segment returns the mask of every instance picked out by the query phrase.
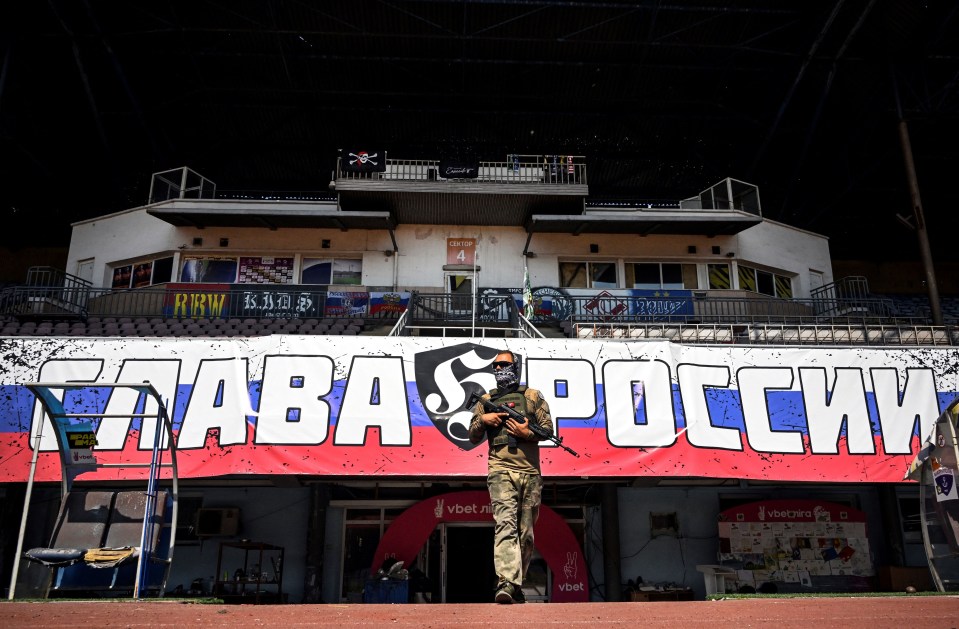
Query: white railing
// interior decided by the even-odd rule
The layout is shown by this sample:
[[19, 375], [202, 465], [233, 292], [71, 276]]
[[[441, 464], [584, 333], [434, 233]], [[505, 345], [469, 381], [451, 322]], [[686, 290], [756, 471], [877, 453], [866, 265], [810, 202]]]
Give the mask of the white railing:
[[429, 181], [456, 183], [538, 184], [543, 185], [587, 185], [586, 165], [583, 156], [558, 156], [554, 163], [553, 156], [542, 155], [538, 156], [517, 156], [523, 159], [496, 161], [476, 161], [475, 176], [444, 176], [443, 168], [444, 163], [439, 160], [386, 159], [385, 172], [355, 172], [342, 168], [342, 164], [338, 162], [337, 179], [351, 180], [424, 182]]

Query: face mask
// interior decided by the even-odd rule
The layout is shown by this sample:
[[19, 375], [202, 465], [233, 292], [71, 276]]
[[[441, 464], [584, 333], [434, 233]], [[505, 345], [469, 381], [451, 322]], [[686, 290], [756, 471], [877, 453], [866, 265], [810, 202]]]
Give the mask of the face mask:
[[513, 387], [517, 385], [519, 381], [518, 367], [515, 363], [508, 367], [494, 370], [494, 374], [497, 384], [497, 389], [505, 389]]

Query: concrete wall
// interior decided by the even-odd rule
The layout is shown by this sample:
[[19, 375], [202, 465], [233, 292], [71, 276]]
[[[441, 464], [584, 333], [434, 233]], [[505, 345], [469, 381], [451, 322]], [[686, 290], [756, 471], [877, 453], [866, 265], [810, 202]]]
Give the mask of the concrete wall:
[[[183, 495], [203, 495], [203, 507], [239, 507], [241, 511], [241, 528], [238, 536], [225, 538], [214, 537], [176, 546], [168, 583], [168, 591], [181, 584], [186, 591], [195, 578], [215, 578], [220, 541], [246, 539], [284, 547], [283, 590], [291, 603], [301, 602], [304, 590], [304, 562], [310, 497], [308, 488], [244, 487], [217, 487], [200, 490], [180, 490]], [[219, 568], [231, 576], [239, 566], [234, 562]]]
[[[867, 513], [867, 528], [872, 556], [876, 568], [890, 561], [884, 554], [886, 533], [883, 527], [878, 496], [875, 490], [869, 487], [780, 486], [754, 487], [729, 487], [644, 488], [622, 488], [618, 489], [622, 588], [630, 579], [655, 584], [668, 583], [692, 588], [697, 599], [705, 598], [705, 586], [702, 574], [695, 569], [698, 564], [718, 564], [718, 519], [722, 498], [740, 499], [746, 502], [771, 499], [789, 499], [812, 498], [838, 502], [851, 501], [851, 505]], [[598, 582], [603, 582], [602, 529], [597, 520], [588, 527], [591, 538], [587, 555], [591, 576]], [[666, 535], [650, 536], [650, 513], [677, 513], [679, 524], [679, 537]], [[602, 600], [593, 591], [592, 600]]]
[[[522, 287], [527, 234], [522, 227], [486, 227], [463, 225], [400, 225], [394, 232], [399, 253], [390, 257], [383, 252], [394, 249], [388, 231], [322, 229], [210, 228], [176, 227], [147, 214], [146, 207], [127, 211], [74, 224], [66, 271], [76, 274], [79, 262], [94, 259], [93, 282], [99, 286], [109, 286], [113, 267], [173, 254], [176, 278], [183, 255], [242, 256], [295, 256], [297, 273], [301, 257], [363, 257], [363, 284], [368, 287], [395, 287], [445, 293], [443, 266], [447, 263], [447, 238], [475, 238], [477, 242], [478, 287]], [[827, 238], [768, 220], [735, 236], [671, 236], [534, 234], [528, 247], [536, 256], [527, 258], [532, 286], [559, 286], [559, 261], [572, 260], [613, 261], [619, 265], [622, 279], [622, 263], [649, 261], [694, 263], [737, 262], [795, 277], [794, 296], [808, 297], [810, 271], [820, 273], [825, 284], [833, 280]], [[219, 247], [220, 238], [228, 238], [229, 246]], [[599, 253], [590, 254], [590, 244], [599, 246]], [[193, 238], [203, 238], [203, 245], [193, 246]], [[329, 248], [320, 247], [323, 240], [329, 240]], [[688, 253], [690, 246], [696, 246], [696, 254]]]

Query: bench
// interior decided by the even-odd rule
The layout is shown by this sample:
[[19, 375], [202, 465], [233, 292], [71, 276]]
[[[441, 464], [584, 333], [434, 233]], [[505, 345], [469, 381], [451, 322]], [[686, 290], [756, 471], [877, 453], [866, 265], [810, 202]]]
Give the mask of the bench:
[[[33, 548], [24, 554], [27, 559], [49, 566], [52, 572], [50, 591], [85, 591], [128, 590], [133, 589], [139, 557], [147, 496], [144, 491], [71, 491], [64, 500], [48, 547]], [[143, 569], [148, 571], [148, 588], [163, 588], [169, 563], [169, 529], [171, 497], [165, 490], [158, 494], [153, 522], [147, 542], [149, 560]]]

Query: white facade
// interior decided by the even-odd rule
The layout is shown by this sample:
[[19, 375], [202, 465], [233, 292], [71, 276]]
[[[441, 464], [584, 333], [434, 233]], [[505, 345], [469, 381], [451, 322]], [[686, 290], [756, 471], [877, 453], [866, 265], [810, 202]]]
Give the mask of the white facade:
[[[529, 257], [523, 257], [528, 235], [523, 227], [454, 225], [400, 225], [395, 228], [396, 256], [389, 231], [360, 229], [216, 227], [178, 227], [147, 213], [150, 208], [183, 202], [172, 200], [156, 206], [146, 206], [74, 223], [66, 271], [74, 274], [91, 265], [94, 286], [109, 288], [114, 267], [173, 256], [173, 281], [177, 281], [184, 256], [236, 257], [243, 256], [281, 256], [294, 258], [294, 282], [298, 282], [303, 258], [339, 258], [362, 259], [362, 285], [368, 288], [446, 292], [447, 239], [455, 238], [477, 239], [478, 287], [522, 287], [525, 259], [533, 286], [560, 287], [559, 266], [562, 261], [615, 262], [619, 288], [626, 288], [623, 264], [632, 262], [696, 263], [698, 268], [698, 289], [709, 289], [706, 264], [730, 263], [733, 289], [738, 288], [736, 266], [741, 264], [791, 278], [794, 298], [808, 298], [810, 289], [833, 281], [827, 237], [768, 220], [735, 235], [717, 236], [534, 233], [528, 244]], [[230, 201], [231, 206], [254, 212], [261, 207], [270, 211], [314, 209], [329, 212], [334, 206], [313, 202]], [[208, 202], [222, 207], [226, 201]], [[459, 268], [458, 273], [467, 274], [470, 270]]]

